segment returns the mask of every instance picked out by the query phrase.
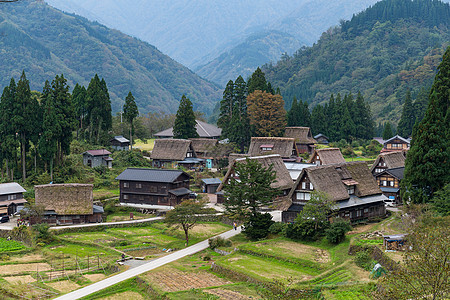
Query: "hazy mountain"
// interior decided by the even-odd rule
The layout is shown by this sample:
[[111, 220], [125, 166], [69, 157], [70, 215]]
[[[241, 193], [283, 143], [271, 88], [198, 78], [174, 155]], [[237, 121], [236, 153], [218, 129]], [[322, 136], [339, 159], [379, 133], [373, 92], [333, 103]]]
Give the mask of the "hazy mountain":
[[319, 41], [311, 47], [306, 47], [299, 50], [292, 56], [287, 56], [274, 65], [266, 65], [263, 69], [272, 85], [280, 88], [288, 108], [294, 96], [313, 104], [327, 102], [331, 95], [362, 92], [365, 98], [371, 105], [374, 115], [378, 121], [387, 120], [396, 123], [400, 117], [402, 104], [407, 89], [411, 89], [414, 97], [421, 88], [429, 86], [433, 80], [437, 67], [450, 40], [450, 6], [446, 3], [430, 0], [384, 0], [358, 14], [340, 26], [323, 33]]
[[160, 0], [137, 0], [133, 1], [117, 0], [104, 0], [100, 1], [84, 0], [45, 0], [50, 4], [65, 11], [75, 13], [137, 37], [154, 45], [164, 53], [201, 74], [207, 79], [222, 83], [241, 75], [245, 77], [258, 66], [266, 62], [279, 60], [282, 53], [292, 54], [299, 45], [312, 45], [320, 36], [322, 32], [335, 25], [342, 19], [349, 19], [353, 15], [379, 0], [288, 0], [284, 1], [270, 0], [261, 1], [255, 0], [242, 1], [236, 0], [223, 1], [199, 0], [195, 1], [181, 0], [164, 1]]
[[152, 45], [88, 20], [82, 17], [66, 14], [40, 1], [21, 1], [0, 4], [0, 49], [1, 53], [0, 86], [6, 86], [12, 76], [18, 79], [24, 69], [33, 90], [42, 90], [45, 80], [52, 80], [56, 74], [64, 74], [72, 88], [77, 82], [86, 86], [96, 73], [105, 79], [109, 89], [114, 111], [119, 111], [129, 90], [134, 94], [141, 113], [157, 111], [175, 112], [182, 94], [186, 94], [192, 101], [195, 109], [209, 113], [221, 96], [221, 92], [217, 86], [201, 78], [185, 67], [160, 52]]

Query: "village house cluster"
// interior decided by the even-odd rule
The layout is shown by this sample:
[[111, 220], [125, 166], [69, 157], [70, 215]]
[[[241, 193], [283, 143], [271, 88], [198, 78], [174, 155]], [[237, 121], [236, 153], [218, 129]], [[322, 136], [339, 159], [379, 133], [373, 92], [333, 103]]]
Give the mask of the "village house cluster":
[[[237, 164], [246, 163], [247, 159], [256, 160], [264, 167], [271, 166], [276, 173], [276, 180], [271, 186], [279, 191], [271, 209], [282, 210], [282, 222], [293, 222], [310, 198], [313, 191], [324, 192], [335, 204], [336, 216], [356, 222], [378, 218], [385, 215], [387, 206], [402, 205], [398, 186], [403, 177], [406, 154], [411, 141], [398, 136], [382, 142], [384, 147], [371, 167], [365, 161], [353, 162], [346, 162], [339, 148], [328, 148], [328, 138], [321, 133], [313, 137], [309, 127], [286, 127], [285, 137], [252, 137], [247, 153], [243, 154], [232, 153], [227, 155], [228, 167], [223, 179], [217, 178], [201, 178], [199, 190], [210, 195], [218, 205], [227, 201], [224, 190], [230, 178], [238, 178], [235, 169]], [[150, 157], [153, 168], [128, 168], [117, 177], [120, 189], [119, 201], [121, 205], [148, 210], [165, 210], [173, 208], [185, 199], [197, 197], [189, 185], [193, 177], [183, 170], [195, 170], [199, 172], [217, 167], [218, 159], [224, 159], [223, 154], [217, 154], [214, 150], [219, 144], [228, 142], [220, 140], [221, 128], [197, 120], [197, 131], [200, 138], [186, 139], [173, 139], [173, 127], [155, 134], [156, 138]], [[103, 207], [93, 204], [93, 186], [88, 184], [49, 184], [35, 186], [36, 204], [45, 208], [42, 221], [55, 225], [102, 222]], [[22, 210], [26, 201], [23, 196], [25, 190], [17, 183], [0, 184], [0, 215], [14, 215]], [[83, 153], [83, 162], [86, 166], [111, 168], [113, 163], [111, 152], [105, 149], [93, 149]], [[122, 136], [116, 136], [110, 141], [113, 151], [130, 151], [130, 141]], [[300, 156], [305, 153], [310, 157], [306, 161]]]

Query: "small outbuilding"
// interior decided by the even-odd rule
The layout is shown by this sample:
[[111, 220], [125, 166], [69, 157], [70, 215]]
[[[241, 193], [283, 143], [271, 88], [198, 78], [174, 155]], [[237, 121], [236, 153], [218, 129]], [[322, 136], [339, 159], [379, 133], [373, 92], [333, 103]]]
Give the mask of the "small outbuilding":
[[216, 193], [217, 189], [221, 183], [222, 181], [218, 178], [205, 178], [200, 181], [202, 181], [201, 186], [202, 191], [205, 193], [213, 194]]
[[311, 131], [309, 127], [286, 127], [285, 132], [285, 137], [294, 138], [295, 140], [296, 146], [300, 154], [304, 153], [308, 153], [310, 154], [314, 151], [315, 147], [314, 143], [318, 143], [317, 142], [313, 137]]
[[118, 150], [130, 150], [130, 141], [124, 137], [122, 136], [115, 136], [114, 138], [110, 140], [110, 144], [113, 149]]
[[396, 235], [384, 235], [383, 238], [383, 246], [385, 246], [386, 250], [403, 251], [405, 250], [406, 234], [398, 234]]
[[83, 153], [83, 164], [90, 167], [94, 168], [95, 167], [104, 166], [110, 168], [112, 168], [112, 164], [113, 158], [110, 157], [111, 152], [105, 149], [101, 149], [99, 150], [89, 150]]
[[318, 142], [317, 143], [325, 145], [328, 145], [329, 143], [329, 138], [326, 136], [320, 133], [321, 134], [319, 134], [315, 136], [314, 135], [314, 139]]
[[345, 160], [339, 148], [325, 148], [323, 149], [316, 149], [308, 161], [308, 163], [316, 164], [317, 166], [333, 164], [341, 163], [345, 163]]

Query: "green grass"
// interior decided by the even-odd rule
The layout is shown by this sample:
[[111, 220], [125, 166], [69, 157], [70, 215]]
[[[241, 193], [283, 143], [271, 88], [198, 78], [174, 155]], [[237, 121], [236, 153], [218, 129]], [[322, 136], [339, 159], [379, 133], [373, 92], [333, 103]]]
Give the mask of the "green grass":
[[262, 281], [269, 281], [275, 279], [283, 281], [290, 277], [296, 278], [300, 278], [306, 275], [318, 275], [319, 271], [292, 263], [285, 262], [274, 259], [265, 258], [239, 253], [234, 253], [223, 258], [215, 262], [218, 264]]
[[371, 284], [367, 284], [365, 285], [349, 286], [338, 288], [339, 289], [327, 290], [325, 293], [325, 299], [348, 300], [368, 300], [374, 298], [370, 295], [375, 289], [375, 285]]
[[120, 283], [107, 288], [80, 299], [84, 300], [88, 300], [101, 299], [110, 296], [114, 296], [114, 295], [126, 292], [135, 292], [141, 295], [145, 299], [154, 299], [153, 295], [149, 294], [149, 286], [144, 283], [139, 281], [135, 277], [124, 281]]
[[357, 239], [353, 244], [361, 246], [364, 245], [381, 245], [383, 244], [383, 240], [377, 239], [373, 240], [369, 239]]
[[139, 139], [135, 139], [137, 140], [133, 140], [133, 148], [139, 148], [140, 150], [144, 150], [149, 151], [153, 150], [154, 144], [155, 139], [148, 139], [146, 143]]
[[333, 285], [339, 283], [343, 283], [351, 280], [353, 276], [352, 275], [344, 266], [342, 266], [334, 269], [309, 281], [304, 282], [301, 284], [316, 285]]

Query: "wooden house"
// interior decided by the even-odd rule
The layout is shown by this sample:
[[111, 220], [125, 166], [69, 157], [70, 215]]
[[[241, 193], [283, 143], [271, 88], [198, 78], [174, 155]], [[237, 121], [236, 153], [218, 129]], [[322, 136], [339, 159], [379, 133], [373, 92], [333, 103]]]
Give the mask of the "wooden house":
[[[226, 184], [228, 184], [230, 178], [238, 178], [240, 174], [236, 174], [235, 169], [236, 164], [245, 163], [247, 162], [247, 159], [256, 160], [264, 167], [267, 168], [273, 165], [273, 169], [276, 173], [276, 180], [271, 186], [276, 189], [280, 190], [279, 196], [286, 196], [289, 192], [292, 187], [294, 182], [293, 182], [289, 173], [280, 155], [278, 154], [270, 154], [272, 155], [258, 156], [253, 157], [239, 158], [235, 159], [233, 163], [229, 168], [227, 172], [217, 190], [217, 192], [221, 192]], [[219, 203], [219, 197], [218, 200]]]
[[99, 150], [89, 150], [83, 153], [83, 164], [90, 167], [94, 168], [95, 167], [104, 166], [110, 168], [112, 168], [112, 164], [113, 158], [110, 157], [111, 152], [105, 149], [101, 149]]
[[312, 191], [320, 191], [326, 193], [329, 198], [328, 200], [334, 202], [338, 217], [350, 220], [352, 222], [356, 222], [380, 217], [385, 215], [385, 202], [386, 198], [376, 183], [365, 162], [350, 162], [346, 163], [319, 166], [304, 168], [287, 197], [288, 204], [282, 213], [282, 218], [283, 222], [293, 222], [300, 211], [302, 211], [303, 207], [311, 198]]
[[318, 142], [317, 143], [325, 145], [328, 145], [329, 143], [329, 138], [326, 136], [320, 133], [321, 134], [319, 134], [315, 136], [314, 135], [314, 139]]
[[130, 140], [129, 140], [122, 136], [115, 136], [114, 138], [110, 140], [110, 144], [113, 149], [118, 150], [130, 150]]
[[[198, 120], [196, 120], [196, 124], [195, 126], [197, 133], [200, 138], [217, 139], [219, 139], [221, 135], [222, 131], [223, 130], [214, 125], [206, 123], [202, 121]], [[153, 135], [157, 138], [172, 138], [174, 137], [173, 132], [173, 127], [170, 128], [162, 131], [155, 134]]]
[[388, 169], [390, 169], [404, 167], [406, 158], [405, 157], [405, 152], [400, 151], [397, 151], [393, 152], [387, 152], [379, 154], [377, 158], [373, 164], [370, 170], [374, 176], [378, 173], [380, 173]]
[[402, 200], [400, 196], [400, 183], [404, 176], [404, 167], [399, 167], [397, 168], [387, 169], [379, 173], [376, 173], [375, 176], [377, 183], [384, 195], [388, 198], [389, 202], [393, 202], [398, 205], [402, 204]]
[[286, 127], [285, 132], [285, 137], [292, 138], [294, 138], [299, 153], [307, 153], [311, 154], [315, 148], [315, 144], [318, 142], [313, 138], [311, 131], [309, 127]]
[[[85, 184], [72, 183], [68, 184], [51, 184], [35, 186], [35, 204], [38, 205], [43, 206], [45, 210], [44, 215], [41, 221], [50, 224], [62, 225], [67, 224], [98, 223], [96, 222], [102, 222], [103, 207], [99, 206], [93, 205], [93, 184]], [[31, 224], [38, 220], [30, 220]]]
[[192, 146], [192, 141], [188, 140], [180, 139], [156, 139], [154, 145], [151, 155], [151, 159], [153, 160], [153, 167], [172, 167], [175, 162], [184, 160], [187, 158], [196, 158], [197, 156]]
[[7, 215], [12, 215], [17, 212], [23, 209], [24, 205], [27, 201], [23, 197], [23, 193], [27, 191], [21, 186], [17, 183], [13, 182], [11, 183], [6, 183], [0, 184], [0, 216]]
[[253, 157], [263, 155], [278, 154], [284, 160], [294, 161], [299, 160], [298, 153], [295, 141], [293, 138], [277, 137], [252, 137], [248, 152], [248, 156]]
[[410, 139], [406, 139], [398, 135], [397, 135], [393, 137], [385, 141], [384, 140], [383, 149], [382, 148], [381, 152], [404, 151], [408, 151], [410, 147]]
[[128, 168], [115, 179], [119, 180], [120, 194], [120, 204], [139, 208], [158, 209], [165, 209], [172, 208], [186, 198], [192, 193], [189, 189], [190, 176], [181, 170], [152, 169], [144, 168]]
[[318, 165], [316, 166], [341, 163], [345, 163], [345, 160], [339, 148], [326, 148], [322, 149], [316, 149], [313, 153], [308, 161], [308, 163], [312, 163]]

